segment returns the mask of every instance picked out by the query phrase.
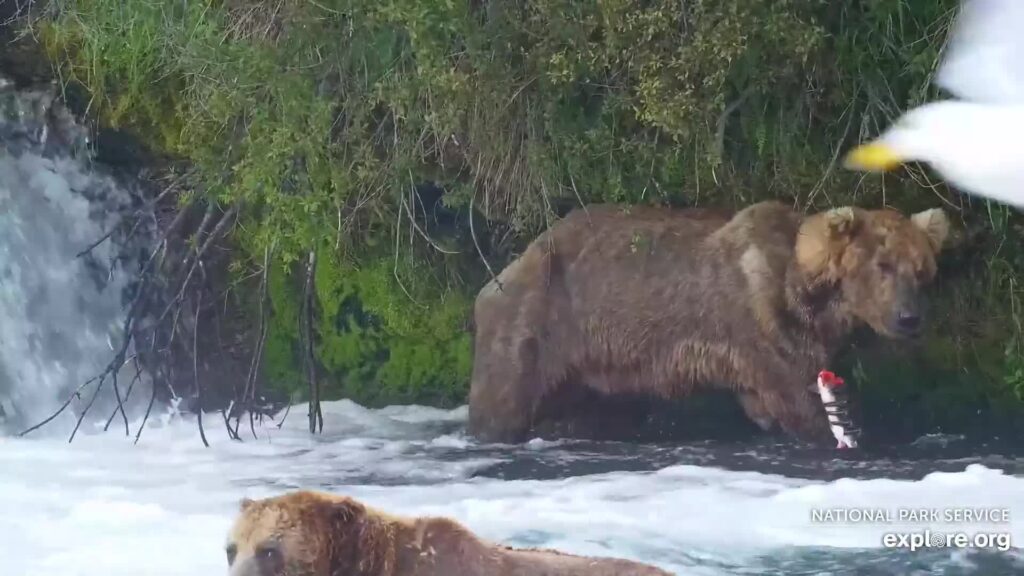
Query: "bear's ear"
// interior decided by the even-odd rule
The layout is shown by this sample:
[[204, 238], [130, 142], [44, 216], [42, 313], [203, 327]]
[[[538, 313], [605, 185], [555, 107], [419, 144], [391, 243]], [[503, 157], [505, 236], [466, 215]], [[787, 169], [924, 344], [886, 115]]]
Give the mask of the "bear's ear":
[[915, 226], [924, 231], [930, 242], [933, 251], [936, 255], [942, 251], [950, 232], [950, 224], [945, 211], [940, 208], [932, 208], [912, 215], [911, 220]]
[[240, 500], [239, 505], [239, 511], [243, 512], [247, 511], [255, 502], [252, 498], [245, 497]]
[[364, 510], [361, 504], [350, 498], [343, 497], [332, 500], [329, 504], [329, 512], [331, 523], [341, 533], [344, 529], [358, 520], [363, 515]]
[[396, 563], [395, 555], [400, 549], [396, 541], [400, 519], [391, 517], [350, 497], [333, 497], [325, 504], [328, 517], [331, 574], [392, 574]]
[[[338, 547], [334, 550], [336, 562], [343, 568], [351, 566], [355, 574], [354, 567], [363, 568], [358, 573], [365, 574], [378, 574], [391, 573], [389, 566], [394, 567], [394, 554], [397, 549], [396, 540], [398, 524], [403, 520], [388, 515], [350, 497], [339, 497], [329, 503], [331, 517], [330, 526]], [[350, 573], [343, 570], [336, 573]]]
[[853, 235], [862, 223], [862, 219], [853, 207], [840, 207], [832, 209], [825, 213], [824, 218], [826, 223], [828, 236], [830, 240], [840, 240], [848, 238]]
[[811, 284], [834, 281], [838, 274], [838, 265], [843, 252], [854, 236], [863, 225], [863, 216], [857, 209], [849, 207], [841, 207], [806, 217], [800, 227], [795, 248], [795, 259]]

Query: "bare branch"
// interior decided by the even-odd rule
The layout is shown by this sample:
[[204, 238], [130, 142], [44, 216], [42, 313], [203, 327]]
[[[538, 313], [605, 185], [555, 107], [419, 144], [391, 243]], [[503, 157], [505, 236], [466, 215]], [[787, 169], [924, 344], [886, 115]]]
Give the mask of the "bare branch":
[[[253, 410], [256, 394], [256, 388], [258, 372], [269, 328], [267, 317], [269, 308], [267, 304], [269, 297], [269, 286], [268, 281], [271, 255], [272, 251], [269, 246], [265, 248], [263, 267], [261, 275], [259, 303], [259, 321], [257, 333], [257, 342], [250, 365], [246, 380], [246, 385], [241, 397], [242, 407], [249, 415], [251, 435], [256, 439], [255, 424]], [[236, 439], [241, 416], [240, 412], [236, 417], [235, 427], [233, 433]]]
[[[233, 206], [224, 213], [214, 228], [200, 247], [198, 244], [192, 256], [186, 259], [185, 267], [189, 268], [188, 272], [174, 297], [157, 320], [158, 323], [163, 321], [167, 314], [180, 304], [189, 285], [196, 269], [200, 264], [202, 258], [215, 239], [221, 235], [238, 210], [238, 206]], [[209, 210], [196, 236], [197, 241], [203, 230], [209, 223]]]
[[[138, 227], [138, 223], [143, 213], [150, 211], [166, 197], [172, 192], [177, 191], [176, 184], [185, 176], [183, 175], [173, 182], [155, 198], [149, 201], [133, 213], [132, 217], [136, 220], [133, 230], [128, 237], [131, 238], [134, 233], [134, 229]], [[86, 248], [76, 254], [76, 258], [80, 258], [90, 252], [106, 240], [110, 238], [125, 222], [126, 218], [119, 218], [119, 219], [108, 231]]]
[[68, 440], [68, 444], [72, 442], [84, 418], [95, 402], [98, 396], [99, 392], [102, 388], [105, 381], [105, 376], [100, 379], [88, 403], [79, 415], [77, 419], [76, 424]]
[[473, 219], [474, 203], [476, 195], [475, 189], [474, 192], [471, 196], [469, 208], [469, 218], [470, 234], [472, 238], [478, 254], [481, 258], [493, 280], [500, 291], [503, 292], [503, 285], [495, 274], [488, 261], [483, 254], [476, 236], [473, 224]]
[[121, 397], [118, 384], [118, 375], [120, 368], [127, 364], [126, 360], [121, 366], [111, 372], [113, 380], [113, 387], [117, 403], [117, 408], [116, 410], [120, 412], [123, 418], [126, 436], [129, 434], [129, 425], [127, 417]]
[[[401, 206], [409, 217], [410, 223], [413, 229], [415, 229], [423, 239], [427, 241], [435, 250], [445, 254], [458, 254], [461, 252], [447, 250], [441, 247], [422, 230], [420, 226], [416, 223], [415, 218], [406, 201], [404, 195], [401, 196]], [[410, 171], [410, 182], [412, 178], [412, 175]]]
[[42, 421], [17, 434], [17, 437], [22, 437], [44, 426], [53, 420], [65, 410], [76, 397], [81, 399], [81, 391], [90, 384], [98, 379], [98, 377], [93, 377], [78, 387], [54, 413]]
[[157, 392], [156, 386], [152, 387], [151, 397], [142, 421], [140, 424], [134, 440], [133, 444], [137, 444], [147, 421], [150, 415], [152, 408], [155, 403]]
[[195, 316], [195, 320], [193, 328], [193, 347], [192, 351], [194, 384], [197, 394], [197, 401], [198, 405], [196, 409], [197, 421], [201, 439], [205, 446], [209, 448], [209, 444], [206, 438], [202, 420], [203, 402], [202, 388], [198, 372], [198, 336], [200, 329], [200, 317], [202, 298], [202, 293], [200, 290], [197, 295], [197, 300]]
[[[142, 369], [137, 355], [133, 355], [132, 359], [136, 368], [136, 372], [126, 392], [124, 402], [128, 401], [134, 388], [135, 384], [141, 380]], [[104, 433], [108, 430], [113, 420], [116, 416], [119, 410], [124, 414], [124, 410], [119, 402], [119, 406], [113, 410], [104, 427]], [[126, 436], [130, 434], [126, 420]]]
[[310, 250], [306, 270], [306, 277], [303, 296], [303, 308], [302, 317], [304, 338], [303, 347], [303, 353], [310, 393], [309, 408], [308, 416], [310, 433], [322, 432], [323, 418], [320, 402], [320, 388], [316, 371], [313, 332], [315, 296], [315, 288], [313, 284], [316, 266], [316, 251]]

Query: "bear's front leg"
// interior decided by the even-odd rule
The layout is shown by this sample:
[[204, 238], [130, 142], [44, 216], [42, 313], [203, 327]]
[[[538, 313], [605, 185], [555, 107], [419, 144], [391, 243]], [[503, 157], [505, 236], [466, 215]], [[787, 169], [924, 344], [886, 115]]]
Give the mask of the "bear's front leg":
[[827, 415], [819, 397], [816, 392], [812, 392], [807, 386], [800, 386], [788, 394], [789, 410], [786, 411], [786, 417], [780, 420], [783, 429], [801, 439], [808, 442], [817, 443], [833, 442], [833, 438], [828, 423]]
[[521, 372], [499, 379], [485, 389], [478, 388], [470, 392], [469, 433], [483, 442], [517, 443], [526, 441], [532, 425], [533, 415], [533, 400], [528, 398], [529, 384]]
[[741, 406], [748, 418], [764, 431], [767, 432], [771, 431], [776, 423], [775, 419], [766, 407], [764, 402], [758, 393], [754, 391], [738, 391], [737, 396]]
[[480, 356], [474, 364], [469, 402], [469, 433], [478, 439], [487, 442], [517, 443], [526, 441], [532, 427], [541, 383], [538, 377], [536, 340], [531, 337], [515, 339], [507, 346], [495, 346], [497, 352], [490, 350], [488, 356]]
[[790, 389], [776, 389], [759, 395], [763, 405], [762, 409], [788, 434], [807, 442], [814, 443], [821, 443], [829, 441], [832, 437], [828, 426], [827, 417], [818, 397], [811, 392], [807, 386], [798, 387], [794, 386]]

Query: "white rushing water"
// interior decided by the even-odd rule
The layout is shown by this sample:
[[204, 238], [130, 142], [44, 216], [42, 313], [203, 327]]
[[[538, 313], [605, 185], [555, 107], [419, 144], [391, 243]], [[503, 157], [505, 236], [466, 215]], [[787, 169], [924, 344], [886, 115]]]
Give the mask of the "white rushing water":
[[[39, 93], [24, 95], [12, 92], [0, 76], [0, 226], [0, 430], [20, 428], [47, 417], [78, 386], [100, 373], [113, 356], [112, 349], [121, 343], [122, 295], [129, 279], [112, 241], [107, 240], [78, 256], [107, 233], [131, 204], [131, 196], [111, 179], [62, 147], [62, 139], [82, 138], [74, 128], [58, 135], [46, 122], [46, 96]], [[88, 401], [92, 388], [83, 391], [84, 398], [52, 424], [66, 431], [74, 425], [75, 410]], [[109, 383], [96, 408], [109, 407]], [[136, 238], [146, 237], [148, 227], [142, 222]]]
[[[20, 576], [226, 574], [223, 542], [241, 497], [263, 497], [298, 488], [311, 488], [351, 495], [395, 513], [448, 515], [462, 521], [483, 537], [516, 545], [552, 546], [566, 551], [642, 559], [679, 573], [709, 575], [752, 573], [738, 569], [814, 546], [833, 553], [878, 549], [887, 531], [1004, 532], [1024, 543], [1024, 479], [972, 464], [958, 473], [933, 473], [918, 481], [872, 480], [809, 481], [759, 473], [680, 465], [651, 472], [616, 472], [551, 480], [507, 480], [472, 476], [494, 464], [531, 450], [563, 450], [569, 459], [573, 450], [549, 442], [479, 451], [457, 431], [466, 412], [409, 407], [371, 411], [345, 401], [325, 405], [325, 437], [310, 437], [297, 406], [280, 430], [273, 422], [257, 429], [259, 440], [229, 441], [224, 433], [209, 432], [212, 448], [202, 448], [194, 422], [176, 418], [153, 422], [138, 445], [114, 434], [84, 435], [69, 446], [63, 438], [0, 440], [0, 551], [5, 575]], [[1007, 509], [1011, 521], [1000, 524], [888, 523], [823, 523], [812, 520], [812, 510], [834, 507], [883, 509], [895, 514], [902, 507]], [[972, 557], [949, 549], [940, 553], [936, 565], [969, 565]]]

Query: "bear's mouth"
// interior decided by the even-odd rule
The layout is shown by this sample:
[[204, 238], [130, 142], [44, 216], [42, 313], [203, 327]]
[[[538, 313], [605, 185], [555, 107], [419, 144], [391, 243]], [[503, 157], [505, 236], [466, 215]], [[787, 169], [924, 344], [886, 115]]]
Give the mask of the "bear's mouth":
[[885, 322], [880, 325], [869, 323], [876, 333], [883, 336], [894, 340], [907, 341], [912, 341], [920, 339], [924, 332], [924, 326], [923, 322], [918, 322], [914, 324], [902, 324], [894, 321], [892, 322]]
[[920, 338], [923, 332], [923, 325], [919, 322], [911, 325], [897, 324], [891, 332], [896, 338], [907, 340], [915, 340]]

